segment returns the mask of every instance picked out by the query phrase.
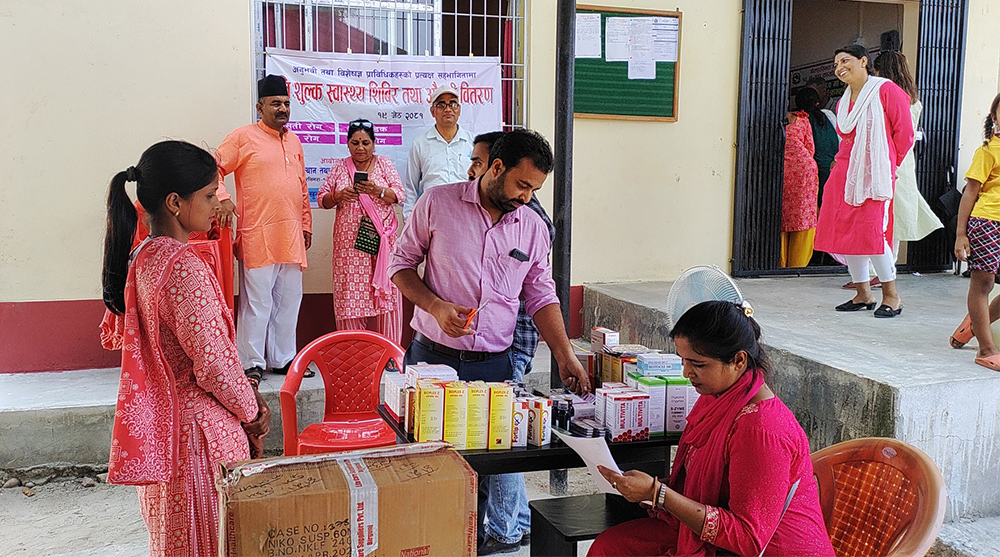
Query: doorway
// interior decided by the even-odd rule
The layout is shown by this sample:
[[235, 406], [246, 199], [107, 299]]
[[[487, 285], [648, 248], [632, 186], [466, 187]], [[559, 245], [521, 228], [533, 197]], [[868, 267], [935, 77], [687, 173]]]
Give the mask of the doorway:
[[[910, 0], [847, 1], [841, 0], [745, 0], [738, 120], [732, 275], [743, 276], [821, 274], [842, 273], [846, 269], [830, 259], [814, 258], [808, 267], [781, 268], [779, 264], [784, 144], [784, 125], [794, 92], [807, 84], [810, 78], [825, 80], [832, 98], [838, 98], [843, 88], [832, 72], [832, 52], [842, 45], [858, 43], [877, 53], [884, 48], [903, 51], [915, 76], [924, 110], [921, 125], [923, 139], [915, 148], [918, 189], [933, 208], [938, 197], [954, 184], [953, 162], [957, 154], [967, 0], [947, 0], [932, 3]], [[951, 252], [945, 232], [940, 229], [923, 240], [909, 243], [901, 253], [898, 263], [902, 270], [943, 270], [951, 267]]]

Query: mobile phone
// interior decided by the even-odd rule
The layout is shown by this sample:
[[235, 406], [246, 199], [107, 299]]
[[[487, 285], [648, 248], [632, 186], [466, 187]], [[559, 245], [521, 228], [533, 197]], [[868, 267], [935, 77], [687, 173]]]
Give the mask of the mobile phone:
[[357, 171], [354, 173], [353, 182], [356, 184], [368, 180], [368, 173], [361, 171]]

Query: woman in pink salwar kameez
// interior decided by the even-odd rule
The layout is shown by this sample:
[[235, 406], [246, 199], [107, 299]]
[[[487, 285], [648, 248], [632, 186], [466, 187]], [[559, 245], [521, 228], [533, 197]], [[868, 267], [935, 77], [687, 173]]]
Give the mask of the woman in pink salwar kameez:
[[[219, 463], [249, 459], [248, 431], [257, 443], [266, 430], [267, 412], [259, 413], [259, 394], [243, 372], [234, 342], [234, 324], [213, 271], [186, 242], [192, 232], [208, 231], [218, 206], [215, 158], [188, 142], [167, 141], [152, 146], [143, 154], [138, 165], [115, 175], [108, 192], [108, 222], [103, 273], [104, 301], [110, 311], [123, 317], [119, 336], [106, 330], [105, 343], [122, 348], [122, 373], [114, 422], [108, 483], [137, 485], [142, 514], [149, 533], [149, 553], [156, 556], [214, 556], [218, 554], [218, 497], [214, 486]], [[127, 181], [137, 181], [137, 197], [151, 218], [151, 235], [130, 254], [137, 214], [124, 189]]]
[[683, 364], [684, 375], [700, 395], [689, 415], [669, 477], [662, 481], [639, 471], [616, 472], [599, 466], [602, 476], [630, 502], [647, 502], [650, 518], [629, 521], [607, 530], [595, 539], [588, 556], [714, 556], [719, 555], [813, 557], [834, 557], [834, 551], [824, 523], [806, 435], [789, 409], [777, 398], [764, 381], [771, 365], [760, 342], [760, 330], [746, 303], [715, 301], [699, 303], [684, 313], [670, 333]]
[[[334, 313], [337, 330], [372, 330], [399, 344], [402, 332], [401, 295], [387, 274], [388, 263], [395, 243], [398, 224], [395, 205], [404, 201], [405, 192], [397, 171], [389, 158], [374, 153], [376, 143], [374, 125], [368, 120], [358, 119], [348, 125], [348, 145], [350, 156], [334, 162], [318, 193], [318, 204], [325, 209], [337, 209], [333, 232], [333, 279]], [[363, 220], [370, 221], [381, 239], [377, 254], [356, 249], [356, 239]]]

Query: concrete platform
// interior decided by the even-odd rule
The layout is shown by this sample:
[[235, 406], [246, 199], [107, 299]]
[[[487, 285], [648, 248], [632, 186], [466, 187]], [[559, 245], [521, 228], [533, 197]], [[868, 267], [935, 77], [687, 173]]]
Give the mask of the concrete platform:
[[[22, 469], [35, 466], [60, 467], [106, 467], [108, 458], [120, 369], [108, 369], [16, 374], [0, 374], [0, 470]], [[298, 418], [301, 423], [314, 423], [322, 418], [324, 399], [322, 380], [318, 375], [304, 380], [297, 399]], [[284, 377], [267, 372], [259, 388], [273, 413], [271, 431], [266, 440], [266, 451], [281, 451], [282, 437], [278, 396]]]
[[[892, 436], [921, 448], [939, 465], [945, 477], [949, 499], [946, 520], [953, 521], [1000, 516], [1000, 374], [974, 364], [975, 340], [963, 350], [950, 349], [947, 339], [966, 312], [967, 280], [947, 273], [922, 276], [902, 275], [898, 281], [905, 311], [895, 319], [875, 319], [871, 312], [839, 313], [832, 308], [853, 295], [841, 287], [845, 277], [810, 277], [738, 280], [738, 284], [754, 307], [775, 367], [772, 388], [794, 412], [808, 434], [814, 450], [847, 439], [868, 436]], [[584, 294], [585, 328], [598, 325], [619, 329], [625, 339], [655, 347], [668, 347], [665, 307], [670, 282], [587, 285]]]

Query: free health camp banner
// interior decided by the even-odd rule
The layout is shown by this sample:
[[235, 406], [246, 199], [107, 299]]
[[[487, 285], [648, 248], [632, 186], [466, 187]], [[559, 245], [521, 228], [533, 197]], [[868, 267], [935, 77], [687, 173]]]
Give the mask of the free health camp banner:
[[346, 132], [350, 121], [363, 117], [373, 122], [376, 136], [376, 153], [391, 158], [401, 178], [405, 180], [408, 153], [414, 139], [435, 123], [430, 111], [430, 95], [438, 86], [449, 85], [459, 92], [459, 101], [462, 106], [459, 125], [475, 134], [498, 130], [502, 128], [502, 96], [500, 59], [496, 57], [457, 57], [383, 56], [366, 54], [314, 53], [270, 49], [266, 57], [266, 73], [284, 76], [288, 82], [291, 105], [289, 128], [297, 134], [303, 144], [306, 172], [312, 205], [316, 208], [316, 195], [335, 159], [349, 157]]

